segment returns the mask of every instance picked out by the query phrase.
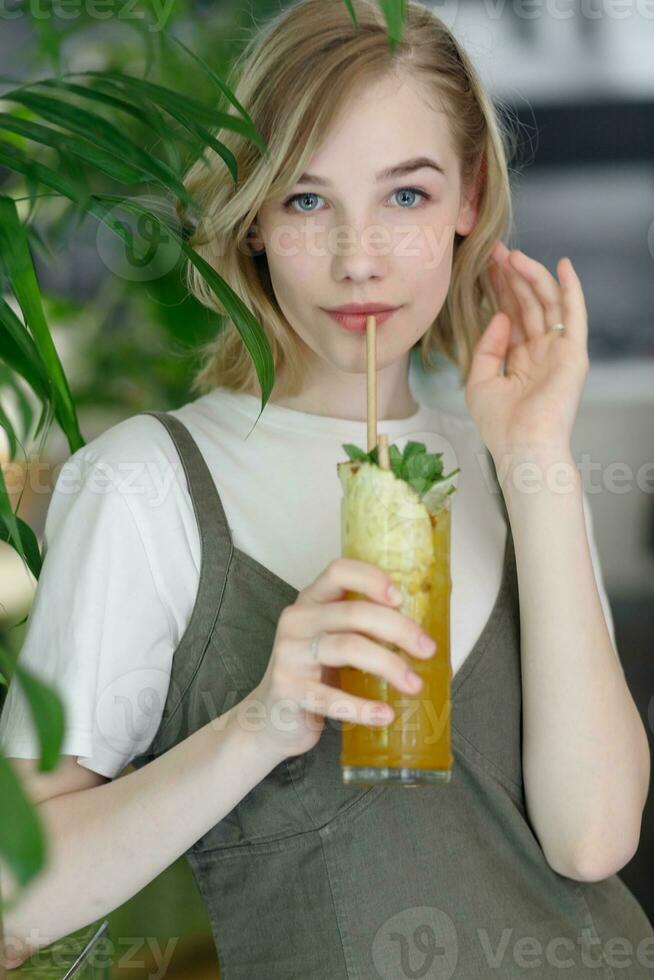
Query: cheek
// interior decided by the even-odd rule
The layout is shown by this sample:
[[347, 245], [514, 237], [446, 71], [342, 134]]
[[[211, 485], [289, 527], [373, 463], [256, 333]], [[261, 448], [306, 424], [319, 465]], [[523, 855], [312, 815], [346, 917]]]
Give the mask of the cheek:
[[417, 282], [422, 278], [449, 276], [455, 232], [455, 222], [446, 214], [437, 214], [426, 220], [416, 221], [410, 228], [406, 229], [396, 243], [396, 258], [403, 266], [403, 271]]
[[315, 261], [305, 254], [299, 253], [297, 249], [289, 247], [282, 254], [273, 252], [268, 254], [268, 266], [271, 280], [276, 296], [281, 300], [282, 296], [289, 305], [300, 305], [306, 297], [307, 293], [315, 279]]
[[266, 244], [269, 265], [274, 267], [281, 273], [284, 269], [292, 270], [294, 274], [306, 266], [311, 256], [307, 248], [306, 236], [302, 231], [302, 225], [298, 222], [290, 221], [282, 222], [272, 225]]
[[451, 276], [454, 234], [447, 230], [440, 232], [432, 227], [420, 240], [415, 242], [413, 248], [407, 249], [407, 257], [402, 259], [402, 267], [401, 271], [403, 279], [412, 283], [416, 294], [433, 297], [435, 294], [444, 299], [448, 289]]

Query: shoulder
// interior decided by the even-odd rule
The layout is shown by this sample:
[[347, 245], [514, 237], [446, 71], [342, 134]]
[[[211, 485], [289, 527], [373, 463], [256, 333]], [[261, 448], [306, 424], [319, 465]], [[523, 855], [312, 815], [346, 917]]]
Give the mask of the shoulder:
[[76, 457], [91, 465], [103, 465], [113, 463], [119, 463], [124, 460], [141, 460], [145, 462], [165, 458], [170, 459], [175, 455], [174, 445], [162, 421], [150, 414], [139, 413], [114, 424], [92, 439], [71, 456], [69, 461]]
[[185, 481], [182, 464], [174, 444], [161, 421], [152, 415], [138, 414], [118, 422], [84, 444], [55, 469], [55, 481], [46, 519], [46, 538], [50, 539], [66, 520], [76, 523], [83, 517], [94, 520], [104, 517], [108, 519], [135, 520], [138, 525], [151, 516], [153, 504], [157, 505], [157, 516], [162, 517], [161, 507], [167, 508], [184, 506]]
[[169, 487], [177, 483], [184, 487], [183, 465], [175, 444], [162, 421], [150, 414], [137, 414], [114, 424], [87, 442], [61, 464], [56, 483], [56, 492], [68, 491], [74, 493], [83, 488], [92, 488], [98, 495], [104, 491], [109, 498], [115, 490], [130, 503], [135, 503], [139, 494], [148, 494], [164, 486]]
[[180, 424], [196, 443], [206, 427], [207, 417], [210, 423], [213, 445], [223, 434], [223, 426], [217, 427], [215, 419], [207, 415], [204, 405], [206, 396], [187, 403], [176, 409], [157, 412], [166, 418], [159, 418], [148, 412], [138, 413], [111, 426], [89, 441], [69, 458], [69, 462], [77, 458], [88, 465], [102, 468], [118, 481], [123, 470], [133, 479], [138, 474], [145, 483], [149, 479], [162, 479], [171, 465], [181, 477], [184, 470], [175, 439], [166, 425], [166, 419], [178, 428]]

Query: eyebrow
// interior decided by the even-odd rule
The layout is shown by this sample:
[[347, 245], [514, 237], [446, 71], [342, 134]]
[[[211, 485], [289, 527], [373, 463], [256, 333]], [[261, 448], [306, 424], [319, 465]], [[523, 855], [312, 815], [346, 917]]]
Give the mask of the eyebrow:
[[[404, 176], [417, 170], [425, 168], [432, 168], [444, 176], [446, 176], [445, 170], [434, 160], [425, 156], [413, 158], [386, 169], [376, 174], [376, 181], [380, 182], [391, 179]], [[331, 186], [331, 182], [325, 178], [320, 176], [305, 173], [301, 175], [296, 183], [308, 183], [323, 186]]]

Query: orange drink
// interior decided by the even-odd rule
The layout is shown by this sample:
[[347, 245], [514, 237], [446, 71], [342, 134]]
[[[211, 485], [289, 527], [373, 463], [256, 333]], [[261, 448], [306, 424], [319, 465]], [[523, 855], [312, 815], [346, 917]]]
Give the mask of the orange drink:
[[[341, 721], [342, 742], [341, 761], [343, 782], [364, 784], [389, 783], [412, 786], [449, 781], [453, 763], [450, 733], [450, 694], [451, 674], [450, 651], [450, 597], [451, 493], [454, 488], [444, 489], [442, 476], [421, 497], [411, 484], [392, 471], [360, 458], [337, 465], [343, 491], [341, 506], [341, 556], [369, 562], [384, 570], [403, 594], [403, 603], [395, 608], [418, 623], [437, 643], [436, 653], [427, 660], [418, 659], [394, 644], [386, 644], [406, 661], [423, 680], [423, 686], [414, 696], [399, 690], [383, 677], [349, 666], [339, 668], [341, 689], [362, 698], [386, 702], [394, 708], [395, 718], [386, 726], [358, 724], [348, 720]], [[370, 600], [369, 596], [349, 591], [344, 598]]]

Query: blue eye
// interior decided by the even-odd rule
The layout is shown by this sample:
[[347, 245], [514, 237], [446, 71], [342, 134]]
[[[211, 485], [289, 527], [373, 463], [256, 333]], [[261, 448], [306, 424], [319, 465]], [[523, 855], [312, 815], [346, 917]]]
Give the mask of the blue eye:
[[[296, 200], [310, 198], [320, 197], [321, 196], [311, 192], [305, 192], [298, 194], [294, 195], [284, 202], [284, 208], [291, 210], [298, 210], [290, 206], [296, 201]], [[299, 213], [310, 213], [302, 209], [301, 208]]]
[[[312, 213], [316, 208], [305, 209], [303, 208], [294, 208], [293, 204], [300, 199], [315, 198], [321, 198], [321, 196], [313, 192], [304, 192], [293, 195], [284, 202], [283, 207], [287, 210], [292, 210], [298, 213]], [[393, 192], [391, 196], [402, 193], [407, 193], [419, 196], [426, 201], [431, 200], [431, 195], [421, 190], [411, 187], [402, 187]], [[409, 210], [414, 208], [401, 208], [405, 210]]]
[[425, 200], [430, 200], [430, 195], [416, 188], [409, 187], [405, 187], [393, 192], [393, 194], [410, 193], [408, 194], [419, 195]]

